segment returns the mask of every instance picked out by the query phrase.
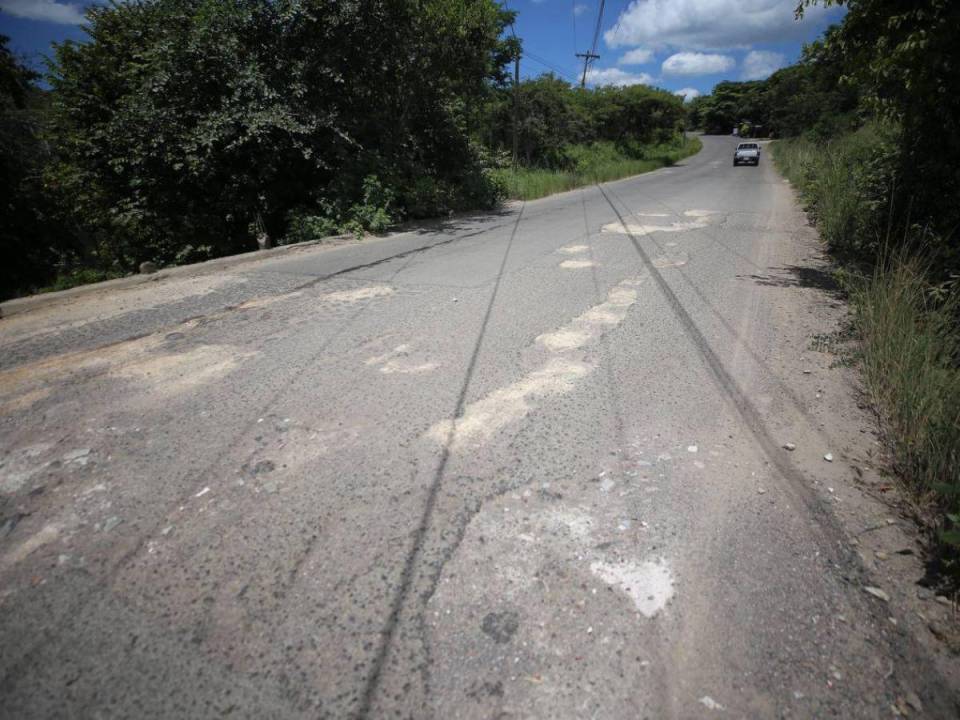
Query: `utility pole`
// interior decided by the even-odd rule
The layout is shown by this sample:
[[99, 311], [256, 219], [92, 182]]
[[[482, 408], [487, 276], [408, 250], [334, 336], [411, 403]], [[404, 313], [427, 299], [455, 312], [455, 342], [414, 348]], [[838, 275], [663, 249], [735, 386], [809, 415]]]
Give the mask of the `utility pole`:
[[596, 52], [601, 28], [604, 9], [605, 4], [605, 0], [600, 0], [597, 19], [591, 49], [588, 53], [575, 53], [576, 57], [584, 59], [584, 68], [581, 81], [581, 88], [585, 88], [586, 76], [590, 63], [594, 60], [600, 57]]
[[600, 55], [590, 52], [586, 53], [575, 53], [576, 57], [584, 59], [584, 67], [581, 82], [581, 88], [585, 87], [586, 76], [589, 64], [591, 60], [600, 58]]
[[518, 159], [518, 125], [519, 103], [520, 56], [519, 51], [515, 58], [514, 78], [513, 87], [513, 169], [516, 170]]

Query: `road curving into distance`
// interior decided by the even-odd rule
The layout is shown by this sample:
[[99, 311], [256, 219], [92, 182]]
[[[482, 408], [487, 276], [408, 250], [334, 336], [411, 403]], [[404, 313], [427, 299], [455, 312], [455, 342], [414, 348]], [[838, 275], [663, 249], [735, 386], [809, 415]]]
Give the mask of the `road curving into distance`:
[[843, 311], [829, 294], [815, 238], [766, 152], [758, 168], [730, 166], [736, 138], [704, 137], [704, 151], [675, 167], [360, 244], [313, 248], [209, 272], [80, 296], [0, 321], [0, 512], [0, 715], [7, 717], [352, 717], [519, 718], [888, 717], [899, 698], [921, 698], [928, 717], [951, 717], [952, 707], [934, 666], [889, 602], [863, 589], [877, 583], [852, 542], [849, 523], [865, 521], [850, 467], [869, 450], [846, 370], [813, 339], [835, 330]]

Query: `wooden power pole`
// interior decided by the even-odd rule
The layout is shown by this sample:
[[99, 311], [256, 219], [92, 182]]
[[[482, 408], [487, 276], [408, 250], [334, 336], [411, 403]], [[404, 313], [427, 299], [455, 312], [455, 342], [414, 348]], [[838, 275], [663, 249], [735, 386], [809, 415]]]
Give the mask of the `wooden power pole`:
[[576, 57], [584, 59], [584, 67], [581, 82], [581, 88], [585, 87], [586, 76], [590, 61], [594, 59], [598, 59], [600, 55], [591, 52], [586, 53], [576, 53]]
[[518, 132], [519, 96], [520, 64], [520, 56], [518, 52], [515, 61], [513, 91], [513, 168], [516, 169], [518, 161], [518, 151], [519, 147]]
[[591, 49], [588, 53], [575, 53], [576, 57], [584, 59], [584, 67], [581, 82], [581, 88], [585, 88], [586, 77], [590, 63], [600, 57], [596, 52], [601, 28], [605, 4], [605, 0], [600, 0], [597, 18]]

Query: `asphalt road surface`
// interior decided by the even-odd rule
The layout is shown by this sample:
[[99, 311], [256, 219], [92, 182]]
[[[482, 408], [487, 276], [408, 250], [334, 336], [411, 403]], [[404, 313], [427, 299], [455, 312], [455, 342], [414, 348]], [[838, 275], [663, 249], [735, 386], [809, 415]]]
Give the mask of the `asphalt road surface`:
[[921, 698], [927, 718], [953, 716], [936, 674], [886, 602], [863, 589], [870, 581], [841, 523], [837, 501], [850, 470], [822, 457], [857, 444], [843, 368], [811, 344], [834, 309], [812, 236], [787, 186], [765, 156], [758, 168], [731, 166], [735, 138], [706, 137], [702, 153], [673, 168], [363, 243], [304, 249], [232, 268], [87, 295], [0, 321], [0, 512], [0, 717], [741, 718], [890, 718], [897, 697]]

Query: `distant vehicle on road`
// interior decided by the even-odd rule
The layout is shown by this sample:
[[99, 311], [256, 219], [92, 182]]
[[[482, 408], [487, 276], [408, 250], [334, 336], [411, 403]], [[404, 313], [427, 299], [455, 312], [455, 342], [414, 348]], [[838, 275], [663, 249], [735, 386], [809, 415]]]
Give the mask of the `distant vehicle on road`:
[[758, 165], [760, 158], [760, 146], [756, 143], [744, 142], [746, 143], [739, 143], [735, 151], [733, 161], [734, 166], [744, 163]]

